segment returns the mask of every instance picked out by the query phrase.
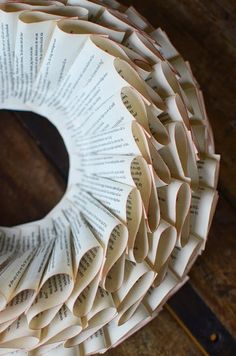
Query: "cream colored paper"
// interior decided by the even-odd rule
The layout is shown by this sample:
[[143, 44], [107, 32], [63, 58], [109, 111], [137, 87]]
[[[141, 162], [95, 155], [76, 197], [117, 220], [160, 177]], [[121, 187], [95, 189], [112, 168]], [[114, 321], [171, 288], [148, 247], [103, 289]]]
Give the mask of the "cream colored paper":
[[173, 179], [169, 185], [157, 189], [161, 211], [162, 216], [164, 220], [175, 226], [177, 231], [177, 243], [181, 246], [185, 244], [188, 239], [188, 231], [187, 234], [184, 228], [187, 221], [190, 209], [191, 199], [191, 190], [188, 184], [184, 182], [177, 180]]
[[219, 166], [219, 156], [215, 155], [212, 131], [205, 109], [202, 93], [188, 63], [182, 58], [161, 29], [156, 30], [132, 7], [126, 8], [114, 0], [25, 1], [7, 4], [0, 0], [0, 108], [35, 111], [50, 120], [62, 136], [69, 156], [69, 175], [65, 194], [56, 207], [41, 220], [11, 228], [0, 228], [0, 354], [37, 356], [42, 355], [82, 356], [105, 351], [123, 341], [156, 316], [167, 299], [186, 282], [189, 270], [205, 246], [218, 196], [216, 190]]

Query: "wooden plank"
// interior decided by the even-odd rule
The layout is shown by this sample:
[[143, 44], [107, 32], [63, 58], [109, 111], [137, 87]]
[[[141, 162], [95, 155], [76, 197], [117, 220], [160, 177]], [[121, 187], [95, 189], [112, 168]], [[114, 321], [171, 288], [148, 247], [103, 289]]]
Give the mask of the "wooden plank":
[[[69, 168], [69, 159], [67, 151], [62, 138], [59, 133], [55, 128], [48, 120], [43, 117], [38, 115], [31, 112], [15, 112], [14, 114], [19, 121], [25, 126], [30, 134], [34, 139], [40, 143], [40, 149], [44, 152], [46, 156], [51, 162], [59, 171], [65, 182], [67, 181]], [[58, 163], [55, 165], [55, 161]]]
[[53, 167], [32, 139], [19, 123], [11, 112], [1, 112], [0, 123], [0, 130], [1, 134], [0, 145], [0, 202], [0, 225], [14, 225], [39, 219], [49, 212], [60, 199], [65, 189], [65, 182], [58, 173], [55, 167]]
[[236, 344], [231, 334], [227, 331], [216, 317], [216, 316], [208, 307], [198, 293], [193, 288], [190, 283], [186, 283], [178, 292], [178, 293], [169, 300], [166, 307], [177, 320], [190, 335], [194, 337], [209, 355], [219, 356], [234, 355], [236, 354]]
[[236, 326], [235, 322], [236, 310], [236, 291], [235, 287], [236, 283], [235, 273], [236, 269], [236, 262], [235, 253], [236, 249], [235, 226], [234, 228], [236, 212], [227, 201], [221, 196], [214, 220], [205, 252], [200, 256], [190, 274], [191, 282], [203, 299], [217, 316], [234, 337], [236, 337]]
[[203, 353], [188, 336], [181, 327], [165, 308], [163, 309], [158, 316], [158, 317], [123, 343], [114, 349], [109, 350], [105, 355], [110, 356], [156, 356], [160, 355], [165, 356], [169, 355], [182, 356], [189, 355], [194, 356], [203, 355]]

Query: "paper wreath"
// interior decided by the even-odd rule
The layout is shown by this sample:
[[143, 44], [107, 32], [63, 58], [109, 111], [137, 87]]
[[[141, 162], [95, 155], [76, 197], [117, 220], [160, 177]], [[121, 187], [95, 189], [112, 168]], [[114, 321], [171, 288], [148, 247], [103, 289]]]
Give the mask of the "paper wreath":
[[94, 2], [85, 0], [53, 1], [0, 2], [0, 109], [33, 111], [45, 117], [54, 124], [63, 138], [68, 152], [70, 165], [67, 190], [58, 205], [42, 220], [10, 228], [1, 227], [0, 245], [0, 354], [35, 355], [87, 355], [105, 351], [121, 342], [156, 316], [168, 298], [186, 282], [188, 271], [204, 248], [216, 204], [219, 156], [215, 154], [212, 132], [206, 113], [202, 94], [188, 64], [181, 56], [161, 29], [156, 30], [132, 7], [126, 8], [113, 0]]

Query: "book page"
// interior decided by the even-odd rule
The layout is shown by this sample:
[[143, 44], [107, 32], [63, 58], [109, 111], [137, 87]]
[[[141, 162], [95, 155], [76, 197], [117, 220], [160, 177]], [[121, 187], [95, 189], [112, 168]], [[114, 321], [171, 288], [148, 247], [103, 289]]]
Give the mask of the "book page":
[[74, 290], [66, 303], [69, 308], [73, 311], [73, 314], [77, 316], [82, 317], [86, 316], [91, 310], [95, 300], [100, 280], [101, 279], [100, 272], [98, 272], [96, 276], [89, 282], [83, 275], [83, 281], [78, 278], [75, 285]]
[[92, 107], [80, 114], [80, 125], [77, 124], [73, 131], [73, 137], [81, 138], [81, 137], [94, 135], [107, 130], [114, 129], [118, 126], [126, 125], [136, 120], [149, 135], [150, 133], [148, 119], [145, 106], [141, 97], [137, 94], [135, 90], [130, 87], [125, 87], [118, 91], [101, 102], [101, 100]]
[[155, 288], [159, 286], [160, 286], [161, 282], [162, 283], [166, 276], [169, 268], [169, 265], [171, 257], [170, 255], [169, 258], [167, 258], [166, 262], [161, 266], [155, 279], [153, 283], [153, 287]]
[[183, 123], [187, 129], [190, 129], [190, 116], [186, 107], [183, 101], [178, 93], [174, 93], [176, 94], [170, 96], [166, 98], [165, 102], [167, 106], [167, 114], [161, 117], [161, 122], [166, 123], [171, 120], [172, 121], [179, 121]]
[[176, 227], [177, 233], [177, 244], [181, 246], [185, 244], [188, 238], [188, 234], [185, 229], [186, 229], [185, 222], [187, 222], [188, 214], [190, 210], [191, 198], [191, 190], [188, 184], [184, 182], [178, 180], [172, 179], [170, 184], [157, 189], [161, 211], [162, 217], [165, 220]]
[[152, 45], [151, 41], [147, 40], [145, 36], [138, 32], [133, 32], [125, 39], [124, 43], [127, 47], [135, 51], [143, 56], [150, 64], [154, 65], [154, 64], [164, 60], [164, 59], [161, 54], [157, 49], [157, 48]]
[[200, 159], [197, 163], [199, 175], [199, 180], [201, 185], [214, 189], [216, 189], [217, 184], [219, 175], [219, 162], [220, 158], [219, 155], [208, 155], [210, 156], [206, 156], [200, 157]]
[[117, 307], [118, 313], [118, 325], [122, 324], [132, 317], [139, 305], [143, 297], [147, 291], [150, 287], [155, 277], [155, 273], [149, 269], [147, 263], [137, 264], [131, 263], [130, 261], [126, 261], [125, 270], [124, 281], [123, 286], [119, 290], [113, 294], [113, 297]]
[[151, 36], [155, 39], [158, 44], [161, 45], [162, 51], [163, 55], [164, 53], [165, 58], [169, 60], [178, 56], [179, 54], [175, 47], [172, 45], [166, 33], [160, 28], [157, 29], [151, 32]]
[[205, 247], [206, 240], [211, 224], [213, 216], [216, 206], [218, 198], [218, 194], [216, 191], [206, 187], [202, 187], [198, 189], [200, 190], [192, 192], [192, 197], [190, 211], [190, 231], [195, 235], [201, 238], [205, 241], [204, 245]]
[[[116, 279], [112, 280], [112, 274], [108, 274], [112, 272], [112, 267], [118, 260], [124, 252], [127, 244], [128, 238], [128, 232], [127, 228], [95, 199], [91, 197], [88, 193], [81, 191], [79, 195], [74, 195], [70, 198], [73, 203], [79, 208], [80, 208], [92, 229], [95, 235], [103, 246], [105, 255], [106, 256], [102, 274], [102, 285], [109, 289], [116, 289], [119, 287], [115, 284], [115, 280]], [[109, 278], [111, 282], [109, 284]]]
[[130, 22], [129, 21], [127, 17], [120, 13], [116, 11], [114, 11], [110, 9], [105, 9], [96, 20], [97, 23], [102, 24], [113, 27], [113, 28], [117, 28], [121, 29], [125, 31], [130, 31], [135, 30], [135, 29], [134, 25]]
[[129, 16], [127, 17], [140, 29], [146, 32], [150, 32], [155, 29], [153, 27], [148, 21], [148, 20], [143, 17], [133, 6], [129, 6], [125, 11], [125, 14]]
[[179, 247], [175, 247], [171, 256], [170, 268], [172, 268], [175, 273], [182, 279], [183, 275], [187, 274], [192, 265], [201, 251], [201, 246], [203, 241], [199, 238], [194, 236], [195, 235], [191, 235], [188, 242], [185, 246], [181, 248]]
[[92, 335], [79, 346], [80, 353], [83, 355], [92, 354], [99, 352], [105, 353], [103, 352], [105, 352], [107, 348], [106, 341], [106, 337], [104, 333], [103, 329], [100, 329]]
[[19, 281], [24, 274], [29, 264], [33, 258], [35, 253], [35, 249], [30, 249], [23, 253], [16, 253], [1, 270], [0, 275], [0, 280], [1, 284], [0, 289], [0, 310], [5, 309], [8, 303], [14, 296], [14, 292], [16, 288]]
[[170, 294], [174, 288], [178, 285], [179, 281], [177, 277], [169, 270], [166, 275], [165, 278], [160, 285], [155, 288], [156, 287], [151, 287], [148, 292], [144, 298], [143, 303], [147, 309], [151, 312], [155, 311], [160, 305], [164, 303], [164, 299], [165, 301], [170, 295]]
[[67, 5], [73, 5], [80, 6], [88, 10], [89, 12], [89, 19], [91, 20], [96, 17], [97, 17], [100, 12], [104, 9], [102, 5], [100, 5], [97, 3], [86, 0], [68, 0], [67, 3]]
[[147, 79], [148, 84], [163, 98], [166, 98], [175, 94], [176, 93], [182, 96], [182, 92], [181, 92], [179, 84], [176, 78], [175, 74], [167, 63], [168, 62], [161, 61], [153, 66], [153, 71]]
[[108, 37], [117, 43], [121, 43], [122, 42], [125, 35], [125, 32], [119, 29], [115, 29], [110, 27], [103, 26], [96, 23], [86, 21], [82, 20], [69, 20], [65, 19], [67, 20], [62, 20], [60, 23], [65, 31], [69, 33], [83, 34], [90, 35], [98, 34], [105, 37], [110, 36]]
[[[61, 344], [63, 343], [58, 343], [58, 345], [55, 344], [55, 345], [39, 348], [39, 350], [37, 350], [37, 349], [29, 353], [30, 356], [34, 356], [35, 355], [37, 356], [43, 353], [46, 356], [54, 356], [55, 354], [59, 356], [76, 356], [80, 355], [79, 350], [77, 347], [70, 348], [66, 348]], [[21, 356], [20, 354], [19, 356]]]
[[148, 312], [143, 305], [140, 305], [140, 306], [136, 312], [131, 319], [125, 323], [119, 326], [117, 326], [117, 320], [115, 319], [104, 328], [107, 336], [107, 341], [108, 345], [112, 346], [113, 345], [115, 346], [120, 340], [125, 338], [126, 335], [132, 334], [132, 329], [133, 329], [145, 319], [149, 318], [149, 314]]
[[91, 337], [95, 333], [111, 320], [113, 319], [117, 312], [112, 299], [111, 295], [107, 292], [99, 287], [97, 293], [97, 297], [95, 298], [95, 302], [92, 309], [86, 317], [87, 325], [84, 329], [79, 335], [72, 338], [67, 341], [65, 345], [69, 347], [80, 344]]
[[[85, 156], [73, 155], [71, 159], [75, 162], [73, 165], [77, 173], [73, 173], [78, 175], [80, 171], [106, 178], [132, 186], [136, 186], [135, 180], [137, 180], [137, 188], [140, 188], [141, 193], [143, 185], [138, 186], [138, 181], [135, 177], [135, 173], [137, 170], [142, 173], [143, 181], [146, 181], [146, 185], [148, 186], [147, 182], [150, 182], [149, 185], [150, 185], [151, 181], [147, 174], [148, 170], [148, 165], [144, 158], [140, 156], [135, 156], [117, 155], [113, 156], [108, 154], [104, 155], [97, 154], [95, 155], [87, 155]], [[139, 167], [136, 170], [135, 167]]]
[[1, 268], [8, 262], [10, 258], [12, 258], [16, 252], [19, 248], [22, 249], [22, 252], [26, 252], [26, 249], [22, 246], [21, 239], [21, 230], [17, 227], [12, 229], [8, 228], [2, 228], [1, 226], [0, 231], [0, 252], [1, 250], [0, 257], [0, 262]]
[[87, 38], [87, 35], [79, 35], [69, 32], [66, 27], [66, 23], [73, 24], [72, 20], [61, 20], [56, 23], [46, 52], [44, 57], [37, 77], [32, 92], [29, 99], [33, 105], [41, 106], [50, 92], [56, 89], [70, 68]]
[[171, 180], [171, 177], [169, 169], [164, 161], [152, 143], [153, 142], [150, 142], [149, 147], [152, 161], [152, 165], [154, 172], [153, 171], [156, 189], [161, 187], [169, 184]]
[[[94, 100], [102, 89], [103, 93], [103, 99], [111, 95], [111, 91], [109, 85], [111, 78], [115, 79], [115, 86], [112, 88], [114, 92], [126, 85], [126, 81], [121, 78], [117, 72], [114, 65], [115, 58], [111, 56], [96, 46], [89, 37], [88, 37], [84, 45], [67, 74], [62, 81], [60, 86], [47, 98], [47, 103], [44, 104], [45, 108], [44, 109], [46, 116], [53, 112], [58, 111], [58, 115], [62, 115], [63, 112], [69, 117], [70, 123], [75, 121], [84, 107], [88, 108], [88, 106], [84, 106], [85, 102], [85, 99], [89, 99], [92, 94]], [[94, 94], [94, 88], [96, 88], [96, 92]]]
[[1, 334], [0, 339], [0, 347], [3, 348], [9, 348], [9, 347], [18, 349], [19, 348], [26, 348], [26, 349], [34, 347], [38, 344], [40, 337], [40, 331], [38, 330], [34, 330], [29, 328], [26, 317], [22, 315]]
[[158, 108], [154, 105], [149, 105], [147, 108], [148, 120], [149, 128], [152, 135], [151, 138], [150, 143], [152, 143], [156, 149], [157, 150], [159, 150], [165, 146], [170, 143], [170, 139], [169, 134], [167, 129], [163, 124], [160, 119], [162, 117], [162, 113], [163, 111]]
[[163, 220], [161, 220], [157, 230], [153, 233], [148, 235], [149, 245], [149, 251], [147, 256], [147, 260], [151, 265], [153, 270], [159, 273], [159, 272], [162, 267], [167, 261], [171, 254], [176, 244], [177, 237], [177, 233], [175, 227]]
[[[129, 232], [129, 239], [134, 241], [141, 221], [142, 211], [142, 202], [141, 197], [139, 191], [131, 186], [125, 185], [121, 183], [111, 181], [105, 178], [98, 177], [85, 175], [81, 175], [78, 183], [81, 189], [86, 191], [92, 195], [111, 211], [117, 217], [126, 224]], [[132, 245], [132, 242], [128, 241], [128, 245]]]
[[82, 329], [80, 318], [74, 316], [67, 307], [63, 305], [54, 318], [50, 324], [42, 330], [40, 344], [36, 347], [40, 347], [42, 345], [52, 344], [64, 341], [80, 333]]
[[[103, 250], [101, 246], [86, 223], [83, 218], [75, 207], [70, 207], [70, 206], [66, 208], [65, 207], [63, 212], [70, 223], [73, 241], [74, 259], [73, 257], [74, 265], [74, 271], [75, 281], [74, 288], [69, 298], [66, 303], [70, 310], [76, 315], [81, 316], [89, 308], [91, 308], [91, 303], [93, 302], [98, 284], [98, 278], [101, 274], [99, 272], [103, 262]], [[86, 303], [81, 302], [80, 298], [86, 299]], [[85, 292], [89, 287], [89, 294]], [[87, 239], [83, 239], [85, 235]]]
[[66, 0], [56, 1], [36, 0], [6, 3], [0, 0], [0, 108], [32, 111], [43, 116], [55, 126], [64, 141], [69, 156], [69, 169], [67, 185], [63, 198], [43, 219], [11, 228], [0, 226], [0, 355], [33, 356], [70, 356], [103, 353], [122, 342], [159, 314], [164, 304], [188, 279], [187, 275], [196, 259], [204, 250], [218, 197], [216, 190], [220, 157], [216, 155], [212, 130], [206, 111], [202, 92], [188, 64], [172, 45], [165, 32], [160, 29], [155, 30], [134, 8], [121, 5], [115, 0]]
[[[1, 59], [0, 74], [1, 72], [0, 80], [2, 90], [0, 99], [1, 105], [4, 105], [4, 107], [7, 107], [7, 102], [10, 98], [12, 94], [14, 82], [13, 73], [13, 63], [14, 55], [15, 43], [17, 28], [17, 21], [19, 16], [24, 10], [28, 8], [28, 4], [0, 4], [0, 13], [1, 35], [0, 48], [2, 55]], [[3, 61], [3, 58], [8, 59]]]
[[14, 56], [14, 97], [18, 100], [26, 103], [32, 90], [33, 83], [39, 70], [39, 66], [47, 48], [56, 20], [61, 18], [55, 15], [47, 14], [42, 12], [24, 12], [19, 15], [17, 26], [15, 51]]
[[174, 122], [167, 125], [168, 130], [170, 139], [170, 143], [159, 150], [159, 153], [162, 157], [170, 170], [172, 176], [178, 179], [181, 179], [189, 183], [188, 170], [188, 154], [189, 156], [188, 149], [187, 138], [185, 130], [181, 123]]

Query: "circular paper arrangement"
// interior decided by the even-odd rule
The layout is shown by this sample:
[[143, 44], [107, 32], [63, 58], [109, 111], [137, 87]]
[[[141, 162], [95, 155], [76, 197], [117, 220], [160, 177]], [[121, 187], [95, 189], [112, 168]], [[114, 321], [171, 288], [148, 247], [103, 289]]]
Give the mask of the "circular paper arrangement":
[[83, 0], [68, 0], [67, 4], [55, 1], [28, 1], [0, 3], [0, 109], [33, 111], [44, 116], [55, 125], [63, 138], [69, 155], [70, 166], [67, 190], [59, 204], [42, 220], [10, 228], [1, 228], [0, 245], [0, 354], [35, 355], [86, 355], [104, 351], [118, 344], [156, 316], [168, 298], [186, 282], [188, 271], [205, 246], [217, 199], [216, 188], [220, 156], [215, 155], [212, 133], [205, 110], [202, 94], [187, 62], [182, 58], [161, 29], [156, 30], [132, 7], [126, 8], [113, 0], [94, 2]]

